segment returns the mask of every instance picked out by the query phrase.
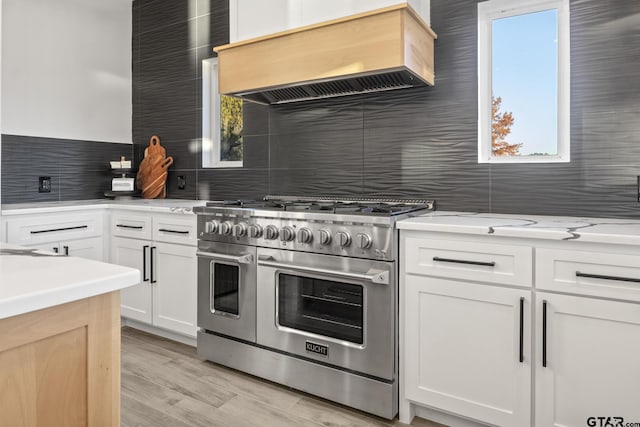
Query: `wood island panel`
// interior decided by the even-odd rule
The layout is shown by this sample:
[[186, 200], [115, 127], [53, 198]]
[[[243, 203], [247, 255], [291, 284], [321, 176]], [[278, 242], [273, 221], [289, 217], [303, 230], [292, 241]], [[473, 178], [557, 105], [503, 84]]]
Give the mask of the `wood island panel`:
[[33, 312], [0, 320], [0, 415], [0, 427], [46, 427], [119, 426], [120, 418], [120, 336], [119, 291], [109, 293]]

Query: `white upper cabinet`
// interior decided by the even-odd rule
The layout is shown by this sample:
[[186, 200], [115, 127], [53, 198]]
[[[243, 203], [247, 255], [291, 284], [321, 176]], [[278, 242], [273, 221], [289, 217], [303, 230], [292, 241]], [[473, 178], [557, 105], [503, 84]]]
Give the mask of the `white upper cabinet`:
[[398, 4], [408, 4], [429, 24], [430, 0], [297, 0], [271, 0], [267, 2], [260, 0], [230, 0], [230, 43], [236, 42], [325, 21], [365, 12]]

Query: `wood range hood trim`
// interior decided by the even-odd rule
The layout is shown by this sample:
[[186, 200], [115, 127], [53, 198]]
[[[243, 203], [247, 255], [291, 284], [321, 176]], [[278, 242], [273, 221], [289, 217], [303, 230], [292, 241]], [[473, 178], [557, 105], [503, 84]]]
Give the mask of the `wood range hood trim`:
[[434, 85], [434, 40], [438, 37], [418, 14], [406, 3], [389, 7], [221, 46], [215, 47], [219, 60], [219, 90], [221, 94], [236, 96], [248, 100], [265, 104], [276, 104], [428, 85]]

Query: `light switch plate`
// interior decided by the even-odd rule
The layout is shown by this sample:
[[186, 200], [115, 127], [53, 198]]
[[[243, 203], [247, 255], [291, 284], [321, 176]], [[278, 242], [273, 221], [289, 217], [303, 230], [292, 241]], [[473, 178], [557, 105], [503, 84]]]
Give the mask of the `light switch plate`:
[[184, 190], [186, 187], [186, 176], [182, 175], [178, 175], [180, 176], [177, 176], [178, 182], [178, 189], [180, 190]]
[[41, 176], [39, 177], [39, 181], [38, 192], [41, 193], [50, 193], [51, 191], [51, 177], [47, 176]]

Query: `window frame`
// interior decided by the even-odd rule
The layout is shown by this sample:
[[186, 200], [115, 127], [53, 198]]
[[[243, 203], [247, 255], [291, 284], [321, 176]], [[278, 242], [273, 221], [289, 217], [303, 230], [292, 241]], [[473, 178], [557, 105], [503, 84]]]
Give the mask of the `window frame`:
[[[478, 4], [478, 163], [565, 163], [570, 162], [570, 27], [569, 0], [524, 0], [516, 2], [512, 0], [489, 0]], [[557, 154], [552, 156], [529, 155], [519, 156], [493, 156], [492, 151], [491, 128], [492, 77], [492, 67], [493, 63], [492, 50], [492, 24], [493, 20], [549, 10], [557, 9], [557, 52], [558, 56], [557, 85], [558, 101], [557, 132]]]
[[243, 168], [243, 160], [237, 161], [226, 161], [220, 159], [220, 142], [221, 124], [220, 120], [221, 106], [221, 97], [219, 93], [218, 76], [218, 57], [202, 60], [202, 168]]

